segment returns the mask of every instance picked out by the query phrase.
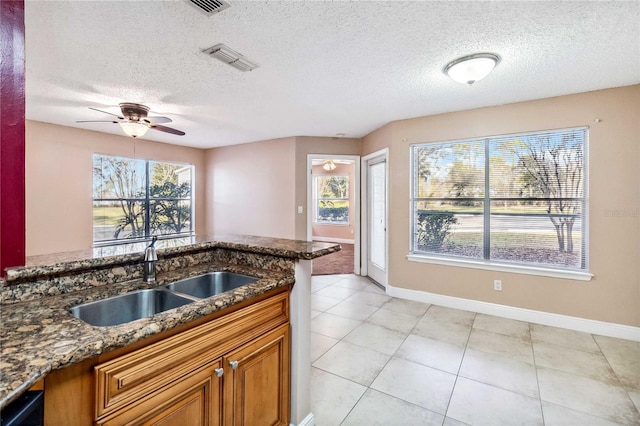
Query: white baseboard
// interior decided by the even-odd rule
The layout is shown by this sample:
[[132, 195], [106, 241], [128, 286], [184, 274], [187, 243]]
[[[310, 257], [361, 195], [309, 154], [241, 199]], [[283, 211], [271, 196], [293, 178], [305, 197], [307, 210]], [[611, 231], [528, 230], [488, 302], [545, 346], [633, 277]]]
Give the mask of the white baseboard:
[[640, 327], [631, 326], [556, 314], [473, 300], [414, 290], [406, 289], [387, 285], [386, 291], [389, 296], [475, 312], [539, 324], [563, 328], [600, 335], [635, 341], [640, 341]]
[[326, 242], [342, 243], [347, 244], [354, 244], [356, 240], [352, 239], [346, 239], [329, 237], [325, 237], [313, 236], [312, 239], [313, 241]]
[[[313, 413], [309, 413], [297, 426], [315, 426], [315, 422], [314, 418]], [[295, 426], [297, 425], [290, 424], [290, 426]]]

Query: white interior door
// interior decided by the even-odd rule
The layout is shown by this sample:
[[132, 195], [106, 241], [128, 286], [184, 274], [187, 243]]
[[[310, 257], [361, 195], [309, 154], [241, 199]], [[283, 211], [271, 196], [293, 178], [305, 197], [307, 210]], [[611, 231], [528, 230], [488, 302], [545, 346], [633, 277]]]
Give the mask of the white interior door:
[[368, 275], [374, 280], [384, 286], [387, 284], [387, 275], [386, 271], [387, 267], [387, 174], [386, 157], [370, 160], [367, 164], [368, 171], [367, 176], [368, 200], [368, 234], [367, 267]]

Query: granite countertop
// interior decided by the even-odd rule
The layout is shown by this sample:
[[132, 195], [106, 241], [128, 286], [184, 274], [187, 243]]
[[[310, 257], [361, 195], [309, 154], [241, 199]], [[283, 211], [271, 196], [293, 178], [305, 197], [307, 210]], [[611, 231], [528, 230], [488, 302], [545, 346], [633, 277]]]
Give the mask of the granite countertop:
[[[275, 288], [294, 284], [294, 274], [253, 268], [240, 265], [210, 264], [164, 273], [158, 276], [156, 282], [149, 284], [139, 279], [30, 301], [0, 306], [2, 333], [0, 337], [0, 347], [2, 354], [0, 361], [0, 409], [7, 405], [49, 372], [133, 343], [147, 337], [189, 322], [255, 297]], [[78, 304], [101, 299], [139, 289], [156, 287], [170, 282], [211, 271], [229, 271], [259, 277], [259, 280], [231, 291], [160, 313], [151, 318], [146, 318], [115, 326], [95, 327], [73, 317], [67, 309]]]
[[[175, 255], [216, 248], [227, 248], [252, 253], [263, 254], [298, 259], [311, 260], [340, 250], [340, 246], [333, 243], [323, 243], [255, 236], [230, 234], [222, 235], [203, 235], [165, 240], [159, 240], [156, 245], [159, 256]], [[31, 256], [27, 258], [27, 265], [22, 267], [8, 268], [6, 272], [6, 282], [28, 280], [33, 277], [54, 274], [64, 273], [138, 261], [147, 243], [132, 243], [115, 246], [94, 248], [86, 250], [47, 255]], [[0, 280], [0, 285], [6, 284]]]
[[[126, 277], [125, 265], [134, 266], [137, 270], [146, 242], [58, 254], [28, 257], [26, 266], [7, 269], [5, 280], [0, 281], [0, 290], [25, 294], [21, 288], [37, 285], [47, 287], [40, 293], [31, 291], [28, 298], [7, 298], [11, 301], [0, 305], [0, 409], [6, 406], [48, 373], [141, 340], [147, 337], [189, 322], [251, 299], [273, 289], [294, 284], [295, 279], [293, 270], [256, 263], [236, 263], [223, 260], [201, 263], [186, 264], [176, 269], [169, 268], [158, 274], [156, 283], [146, 283], [141, 278], [101, 285], [99, 280], [114, 277], [101, 275], [95, 283], [82, 281], [82, 285], [73, 285], [60, 292], [56, 276], [86, 276], [104, 268], [118, 269], [118, 276]], [[211, 271], [229, 271], [261, 278], [255, 282], [221, 294], [157, 314], [151, 318], [146, 318], [115, 326], [101, 327], [92, 326], [72, 316], [67, 310], [72, 306], [140, 289], [150, 288]], [[340, 250], [340, 246], [332, 243], [321, 243], [241, 235], [216, 235], [191, 237], [157, 241], [159, 259], [182, 257], [196, 259], [200, 253], [226, 249], [241, 253], [247, 253], [248, 257], [265, 255], [272, 258], [286, 260], [314, 259]]]

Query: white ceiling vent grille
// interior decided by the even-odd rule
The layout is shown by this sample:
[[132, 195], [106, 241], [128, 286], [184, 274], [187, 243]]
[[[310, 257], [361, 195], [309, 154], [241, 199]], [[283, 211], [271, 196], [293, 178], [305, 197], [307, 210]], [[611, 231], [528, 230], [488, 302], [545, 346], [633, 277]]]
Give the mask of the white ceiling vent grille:
[[206, 14], [210, 16], [214, 15], [230, 7], [230, 4], [222, 0], [185, 0], [193, 5]]
[[256, 63], [251, 61], [239, 53], [231, 49], [227, 46], [223, 44], [218, 44], [216, 45], [204, 50], [203, 52], [225, 63], [244, 72], [252, 70], [260, 66]]

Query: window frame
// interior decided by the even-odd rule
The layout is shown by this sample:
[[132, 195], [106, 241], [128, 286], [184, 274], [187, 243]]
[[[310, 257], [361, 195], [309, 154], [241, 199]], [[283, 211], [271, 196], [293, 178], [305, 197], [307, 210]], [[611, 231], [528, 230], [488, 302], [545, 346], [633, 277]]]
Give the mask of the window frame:
[[[139, 198], [133, 197], [128, 197], [116, 198], [112, 197], [102, 198], [95, 198], [95, 193], [92, 193], [92, 206], [97, 202], [119, 202], [123, 201], [128, 202], [141, 203], [144, 213], [143, 217], [144, 232], [143, 236], [123, 238], [114, 238], [96, 241], [93, 230], [96, 223], [92, 219], [92, 241], [93, 247], [101, 247], [142, 242], [150, 240], [154, 235], [159, 239], [168, 239], [190, 237], [195, 236], [195, 218], [194, 187], [195, 165], [187, 163], [140, 158], [135, 158], [118, 155], [106, 154], [95, 152], [92, 156], [92, 162], [95, 169], [96, 158], [101, 157], [105, 157], [143, 163], [144, 175], [144, 196]], [[189, 197], [153, 197], [150, 193], [152, 170], [152, 164], [166, 164], [176, 166], [180, 166], [189, 170]], [[151, 234], [151, 205], [157, 201], [184, 202], [189, 202], [189, 230], [185, 232], [180, 232], [165, 234]], [[92, 187], [95, 187], [94, 177], [92, 175]]]
[[[589, 237], [588, 170], [589, 166], [588, 153], [589, 127], [585, 126], [478, 137], [456, 140], [414, 143], [409, 145], [410, 192], [409, 203], [409, 252], [406, 258], [410, 261], [497, 271], [589, 281], [594, 276], [589, 271]], [[580, 200], [581, 212], [581, 234], [580, 248], [582, 252], [580, 268], [556, 266], [551, 264], [529, 263], [517, 261], [495, 260], [487, 258], [491, 235], [490, 223], [492, 202], [504, 200], [506, 197], [492, 197], [489, 179], [491, 172], [489, 151], [492, 142], [504, 138], [510, 138], [550, 134], [557, 134], [574, 131], [583, 131], [582, 145], [583, 171], [582, 196]], [[482, 258], [476, 258], [457, 256], [453, 254], [430, 252], [416, 250], [416, 235], [418, 223], [416, 206], [419, 201], [436, 201], [438, 197], [418, 197], [417, 186], [419, 182], [416, 167], [419, 167], [416, 156], [417, 148], [428, 146], [442, 146], [460, 144], [472, 142], [482, 142], [485, 154], [484, 181], [485, 179], [484, 196], [476, 199], [483, 203], [481, 216], [483, 221]], [[473, 198], [458, 198], [459, 201], [476, 200]], [[454, 197], [448, 201], [457, 201]], [[514, 197], [509, 200], [518, 200]], [[488, 214], [489, 220], [485, 219]]]
[[[317, 225], [342, 226], [350, 226], [350, 220], [351, 207], [350, 198], [350, 180], [348, 174], [320, 174], [313, 176], [313, 204], [314, 210], [313, 219], [313, 223]], [[345, 222], [320, 221], [319, 218], [320, 201], [347, 201], [347, 217]], [[318, 193], [318, 180], [324, 178], [338, 178], [341, 177], [345, 177], [347, 188], [347, 193], [345, 198], [330, 198], [320, 197]]]

